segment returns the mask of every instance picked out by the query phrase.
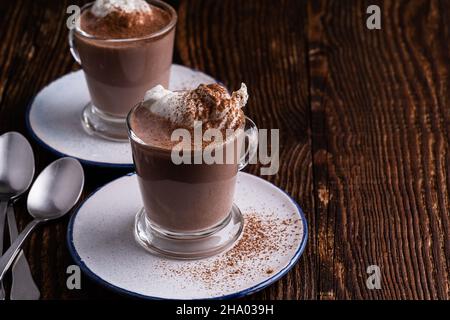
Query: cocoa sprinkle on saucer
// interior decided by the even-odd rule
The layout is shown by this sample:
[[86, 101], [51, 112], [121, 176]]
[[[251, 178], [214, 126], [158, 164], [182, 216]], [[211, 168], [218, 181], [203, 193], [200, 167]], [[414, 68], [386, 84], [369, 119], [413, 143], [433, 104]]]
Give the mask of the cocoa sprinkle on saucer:
[[[276, 272], [275, 266], [280, 262], [275, 258], [277, 254], [286, 252], [292, 250], [292, 244], [286, 234], [296, 232], [300, 235], [299, 229], [299, 225], [295, 223], [296, 218], [282, 219], [273, 213], [262, 216], [255, 212], [244, 214], [245, 220], [243, 233], [238, 241], [230, 250], [217, 256], [193, 262], [189, 261], [181, 263], [175, 267], [166, 269], [166, 275], [180, 275], [196, 283], [200, 283], [209, 288], [215, 288], [221, 283], [233, 288], [232, 282], [236, 278], [242, 278], [246, 280], [267, 276]], [[216, 289], [220, 291], [221, 287]]]

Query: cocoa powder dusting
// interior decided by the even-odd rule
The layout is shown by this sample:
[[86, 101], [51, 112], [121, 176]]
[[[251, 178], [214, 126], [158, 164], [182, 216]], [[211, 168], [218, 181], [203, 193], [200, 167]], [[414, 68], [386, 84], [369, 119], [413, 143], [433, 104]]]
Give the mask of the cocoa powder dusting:
[[207, 85], [203, 84], [199, 85], [198, 88], [187, 93], [186, 99], [188, 112], [182, 116], [185, 116], [184, 122], [192, 124], [192, 120], [202, 121], [204, 129], [215, 128], [219, 128], [235, 130], [244, 126], [245, 118], [243, 111], [241, 109], [242, 105], [240, 96], [237, 94], [230, 96], [224, 87], [216, 83]]
[[[174, 268], [167, 268], [166, 275], [174, 275], [183, 276], [183, 278], [190, 278], [192, 282], [200, 282], [205, 286], [209, 288], [215, 288], [220, 283], [232, 288], [234, 281], [228, 281], [240, 277], [246, 281], [250, 280], [254, 277], [259, 277], [270, 275], [276, 272], [275, 265], [279, 262], [275, 257], [280, 253], [286, 253], [287, 250], [293, 250], [293, 245], [287, 241], [286, 232], [296, 232], [300, 235], [297, 223], [298, 219], [294, 217], [286, 219], [281, 219], [274, 213], [261, 217], [258, 213], [254, 212], [245, 215], [245, 221], [243, 233], [241, 237], [235, 245], [228, 251], [218, 256], [196, 262], [186, 262]], [[224, 288], [217, 288], [218, 292]]]
[[89, 34], [102, 39], [125, 39], [142, 37], [150, 35], [160, 30], [169, 24], [171, 18], [171, 14], [157, 7], [153, 6], [150, 14], [147, 13], [137, 12], [130, 13], [118, 11], [114, 11], [103, 17], [97, 17], [88, 10], [84, 11], [81, 16], [81, 29]]

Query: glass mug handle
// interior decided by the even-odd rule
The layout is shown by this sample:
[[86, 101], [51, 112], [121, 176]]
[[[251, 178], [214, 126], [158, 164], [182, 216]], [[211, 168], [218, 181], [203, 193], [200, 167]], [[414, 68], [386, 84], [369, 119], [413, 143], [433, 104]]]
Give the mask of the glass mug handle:
[[246, 120], [244, 134], [245, 134], [244, 139], [248, 141], [248, 146], [243, 154], [240, 159], [238, 167], [239, 171], [243, 170], [253, 158], [256, 154], [258, 147], [258, 129], [255, 123], [249, 118], [245, 116]]
[[81, 60], [77, 49], [74, 43], [74, 29], [70, 29], [69, 32], [68, 39], [69, 43], [70, 51], [73, 57], [78, 64], [81, 65]]

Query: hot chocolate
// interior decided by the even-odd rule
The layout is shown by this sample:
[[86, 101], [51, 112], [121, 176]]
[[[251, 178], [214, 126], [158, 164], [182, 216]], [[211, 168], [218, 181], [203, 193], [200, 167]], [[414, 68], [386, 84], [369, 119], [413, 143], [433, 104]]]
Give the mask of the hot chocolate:
[[85, 75], [92, 102], [85, 110], [83, 116], [84, 123], [87, 128], [104, 136], [115, 139], [126, 139], [126, 131], [125, 118], [130, 109], [139, 102], [147, 89], [159, 84], [167, 88], [169, 81], [175, 31], [176, 14], [173, 8], [158, 0], [98, 0], [83, 9], [80, 19], [80, 28], [74, 31], [74, 47], [78, 54]]
[[128, 39], [144, 37], [159, 31], [169, 24], [171, 18], [171, 14], [163, 9], [149, 4], [143, 0], [137, 1], [101, 1], [97, 0], [90, 10], [86, 10], [82, 13], [80, 22], [81, 30], [98, 39]]
[[[184, 128], [192, 132], [195, 122], [202, 124], [203, 130], [217, 128], [225, 134], [226, 129], [236, 130], [244, 128], [245, 118], [241, 108], [247, 103], [247, 94], [245, 86], [230, 96], [221, 85], [201, 85], [196, 89], [191, 91], [171, 92], [159, 86], [152, 89], [146, 95], [145, 101], [132, 110], [129, 117], [132, 151], [146, 213], [149, 219], [157, 228], [176, 233], [198, 233], [220, 225], [228, 218], [232, 209], [234, 192], [239, 162], [239, 146], [236, 135], [213, 147], [222, 150], [224, 159], [230, 151], [234, 156], [232, 161], [209, 164], [208, 163], [175, 165], [171, 159], [172, 148], [180, 141], [171, 141], [171, 133], [178, 128]], [[202, 152], [192, 145], [191, 153]], [[215, 142], [202, 143], [201, 149]]]

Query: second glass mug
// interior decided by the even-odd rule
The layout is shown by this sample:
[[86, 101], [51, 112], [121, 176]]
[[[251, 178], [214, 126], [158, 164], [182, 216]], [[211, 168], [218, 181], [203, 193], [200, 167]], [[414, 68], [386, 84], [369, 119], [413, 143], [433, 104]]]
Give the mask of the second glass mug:
[[[168, 25], [156, 32], [140, 38], [124, 39], [101, 39], [89, 34], [78, 28], [71, 29], [69, 33], [69, 42], [70, 50], [74, 58], [82, 67], [90, 94], [91, 100], [85, 107], [81, 116], [82, 124], [87, 131], [107, 139], [119, 141], [127, 141], [126, 117], [131, 108], [141, 100], [147, 90], [159, 84], [167, 88], [169, 83], [174, 43], [175, 30], [177, 19], [176, 11], [169, 5], [159, 0], [147, 0], [147, 2], [169, 13], [171, 18]], [[89, 10], [94, 3], [88, 3], [81, 10], [82, 14], [85, 10]]]
[[135, 237], [139, 244], [151, 252], [174, 258], [185, 259], [195, 259], [207, 257], [221, 252], [230, 247], [239, 237], [243, 229], [243, 217], [239, 209], [233, 202], [236, 182], [238, 172], [244, 168], [256, 153], [258, 144], [258, 130], [253, 121], [246, 117], [245, 126], [238, 137], [223, 145], [224, 155], [226, 151], [225, 146], [232, 144], [233, 150], [245, 151], [234, 153], [236, 157], [234, 163], [212, 164], [174, 164], [171, 157], [172, 150], [159, 148], [145, 142], [139, 138], [133, 128], [133, 123], [131, 119], [139, 108], [144, 108], [141, 102], [131, 110], [127, 119], [128, 131], [132, 149], [133, 159], [135, 166], [143, 203], [143, 207], [136, 216], [135, 223]]

